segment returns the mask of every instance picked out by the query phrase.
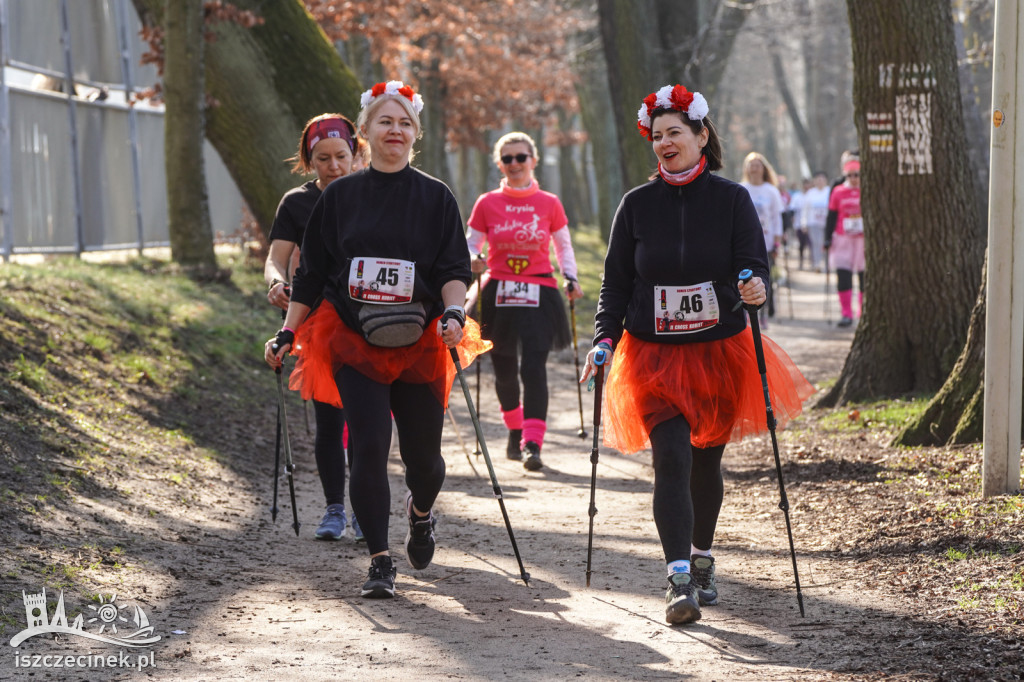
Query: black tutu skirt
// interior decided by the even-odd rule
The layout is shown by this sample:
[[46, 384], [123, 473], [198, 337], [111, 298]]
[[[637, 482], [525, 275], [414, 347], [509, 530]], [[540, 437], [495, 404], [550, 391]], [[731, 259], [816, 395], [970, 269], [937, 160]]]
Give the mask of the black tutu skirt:
[[[498, 281], [491, 279], [483, 289], [481, 329], [481, 337], [494, 343], [492, 353], [504, 355], [516, 355], [518, 347], [528, 351], [551, 351], [569, 347], [572, 339], [564, 300], [559, 289], [554, 287], [541, 286], [540, 302], [538, 307], [496, 307], [495, 302]], [[475, 308], [467, 312], [474, 316], [478, 312]]]

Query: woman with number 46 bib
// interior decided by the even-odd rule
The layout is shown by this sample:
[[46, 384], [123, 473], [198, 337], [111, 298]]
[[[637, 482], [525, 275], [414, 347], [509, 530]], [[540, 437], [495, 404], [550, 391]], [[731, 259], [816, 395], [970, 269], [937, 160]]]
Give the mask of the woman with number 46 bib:
[[[718, 602], [712, 544], [723, 497], [721, 462], [726, 442], [767, 430], [764, 398], [751, 333], [742, 305], [763, 306], [770, 269], [760, 222], [749, 194], [742, 186], [711, 173], [722, 166], [722, 149], [703, 96], [678, 85], [666, 86], [645, 98], [638, 114], [638, 129], [651, 142], [659, 164], [650, 181], [625, 194], [614, 217], [596, 317], [595, 348], [589, 353], [581, 382], [595, 372], [594, 355], [601, 348], [612, 358], [605, 390], [604, 443], [627, 454], [651, 447], [654, 470], [653, 514], [667, 565], [666, 621], [673, 624], [699, 620], [701, 606]], [[780, 427], [797, 413], [813, 389], [780, 347], [763, 337], [772, 403]], [[739, 281], [739, 272], [750, 268], [754, 276], [746, 283]]]
[[[502, 136], [494, 145], [494, 160], [503, 177], [500, 188], [479, 196], [469, 220], [468, 245], [473, 258], [473, 273], [489, 272], [482, 279], [482, 336], [494, 343], [491, 357], [494, 369], [496, 390], [505, 424], [509, 430], [507, 458], [524, 461], [524, 468], [535, 472], [543, 467], [540, 457], [545, 435], [548, 400], [546, 365], [548, 352], [568, 346], [572, 342], [565, 309], [550, 260], [550, 245], [554, 243], [557, 261], [565, 280], [568, 298], [575, 300], [584, 295], [577, 281], [577, 270], [564, 208], [556, 195], [541, 190], [533, 172], [538, 161], [535, 141], [526, 133], [514, 132]], [[482, 251], [487, 243], [486, 265]]]
[[[397, 571], [389, 550], [388, 534], [391, 499], [387, 469], [394, 414], [408, 491], [403, 506], [409, 526], [404, 545], [410, 567], [425, 570], [434, 556], [436, 519], [432, 509], [445, 477], [445, 462], [441, 455], [443, 416], [455, 371], [448, 348], [457, 348], [465, 366], [483, 346], [475, 323], [466, 324], [463, 306], [472, 271], [457, 200], [443, 183], [411, 167], [413, 143], [420, 133], [421, 97], [398, 80], [378, 84], [363, 93], [357, 127], [371, 147], [370, 167], [334, 181], [324, 189], [309, 218], [284, 326], [266, 346], [266, 361], [276, 367], [293, 345], [299, 357], [291, 386], [316, 399], [343, 405], [349, 426], [350, 497], [372, 557], [362, 597], [393, 598]], [[322, 295], [325, 301], [306, 319], [312, 304]]]

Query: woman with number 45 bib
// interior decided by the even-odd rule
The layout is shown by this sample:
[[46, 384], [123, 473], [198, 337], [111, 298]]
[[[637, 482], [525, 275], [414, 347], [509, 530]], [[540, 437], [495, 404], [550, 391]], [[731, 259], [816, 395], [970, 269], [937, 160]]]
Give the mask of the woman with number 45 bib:
[[[564, 208], [556, 195], [541, 190], [533, 172], [538, 161], [535, 141], [526, 133], [514, 132], [502, 136], [494, 145], [494, 160], [503, 177], [500, 188], [479, 196], [469, 220], [468, 242], [475, 274], [490, 270], [482, 280], [482, 336], [494, 343], [491, 357], [494, 369], [496, 390], [505, 424], [509, 430], [508, 459], [523, 460], [525, 469], [535, 472], [543, 467], [540, 457], [545, 435], [548, 400], [546, 361], [549, 351], [567, 346], [572, 342], [565, 309], [550, 260], [550, 244], [554, 243], [557, 261], [564, 277], [569, 299], [579, 299], [583, 294], [577, 280], [577, 270]], [[482, 251], [487, 243], [486, 265]]]
[[[467, 325], [463, 305], [471, 275], [469, 255], [457, 202], [445, 184], [411, 167], [413, 142], [420, 134], [421, 97], [398, 80], [378, 84], [363, 93], [357, 126], [371, 148], [370, 167], [332, 182], [324, 189], [309, 218], [284, 326], [267, 345], [266, 360], [276, 368], [293, 345], [299, 357], [292, 387], [323, 401], [343, 402], [349, 429], [351, 505], [360, 522], [371, 557], [369, 574], [360, 594], [368, 598], [394, 597], [396, 569], [389, 550], [388, 533], [391, 499], [387, 468], [394, 414], [408, 491], [403, 508], [410, 524], [404, 547], [411, 568], [422, 571], [434, 556], [436, 519], [432, 510], [445, 478], [445, 463], [441, 455], [443, 416], [455, 371], [448, 348], [458, 348], [464, 366], [472, 360], [472, 353], [484, 349], [474, 322]], [[311, 306], [322, 293], [325, 302], [304, 322]]]
[[[770, 269], [760, 222], [749, 194], [742, 186], [713, 174], [722, 165], [722, 149], [703, 96], [678, 85], [666, 86], [645, 98], [638, 114], [638, 129], [651, 142], [659, 164], [650, 181], [625, 194], [614, 217], [596, 317], [595, 347], [589, 354], [581, 382], [595, 372], [594, 355], [601, 348], [612, 358], [605, 394], [604, 443], [627, 454], [651, 447], [654, 470], [653, 514], [667, 565], [666, 619], [670, 623], [689, 623], [701, 618], [700, 606], [718, 603], [712, 543], [723, 498], [721, 462], [726, 442], [767, 430], [765, 406], [751, 332], [741, 304], [763, 306]], [[781, 427], [798, 412], [813, 389], [780, 347], [763, 337], [772, 405]], [[739, 282], [739, 272], [749, 268], [754, 275], [747, 283]]]

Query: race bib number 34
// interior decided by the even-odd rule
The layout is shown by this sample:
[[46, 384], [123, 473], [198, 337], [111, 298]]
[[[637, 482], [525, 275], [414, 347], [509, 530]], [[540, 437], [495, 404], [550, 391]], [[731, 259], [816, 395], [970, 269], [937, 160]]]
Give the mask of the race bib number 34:
[[413, 262], [397, 259], [389, 259], [373, 257], [358, 257], [352, 259], [350, 269], [348, 284], [350, 298], [361, 302], [383, 304], [397, 304], [410, 302], [414, 291], [415, 273], [415, 266]]
[[717, 298], [711, 281], [694, 285], [666, 287], [654, 286], [654, 327], [657, 334], [680, 334], [697, 332], [717, 325], [720, 317]]
[[535, 283], [517, 282], [505, 280], [500, 280], [497, 285], [496, 302], [496, 307], [538, 307], [540, 300], [540, 285]]

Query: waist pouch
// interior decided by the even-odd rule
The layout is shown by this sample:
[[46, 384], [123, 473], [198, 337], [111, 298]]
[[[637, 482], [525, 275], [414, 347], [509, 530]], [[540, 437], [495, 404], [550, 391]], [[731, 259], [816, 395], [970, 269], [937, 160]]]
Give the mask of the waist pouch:
[[425, 307], [420, 301], [394, 305], [386, 305], [366, 303], [362, 304], [359, 310], [358, 317], [362, 332], [367, 342], [374, 346], [392, 348], [410, 346], [416, 343], [422, 335], [427, 321]]

